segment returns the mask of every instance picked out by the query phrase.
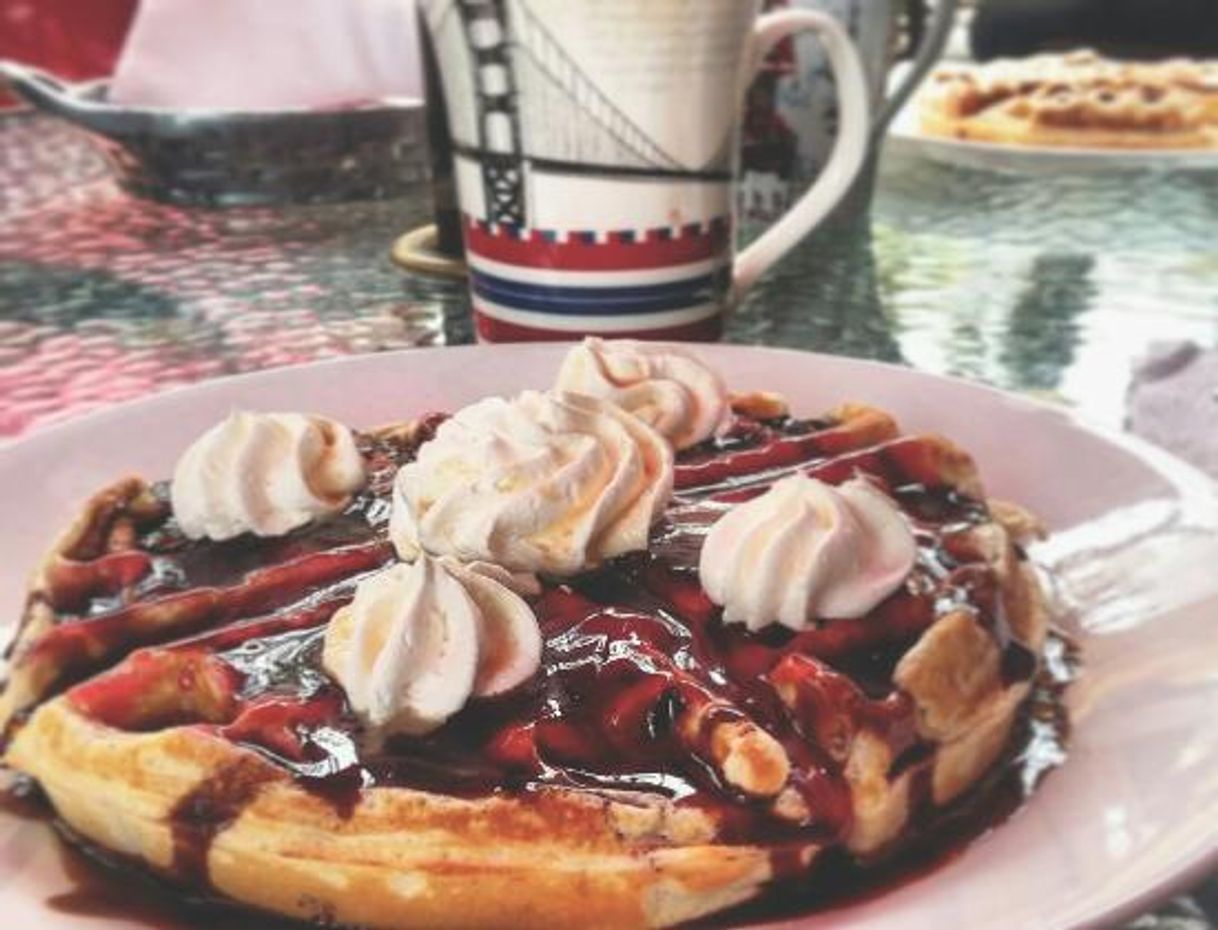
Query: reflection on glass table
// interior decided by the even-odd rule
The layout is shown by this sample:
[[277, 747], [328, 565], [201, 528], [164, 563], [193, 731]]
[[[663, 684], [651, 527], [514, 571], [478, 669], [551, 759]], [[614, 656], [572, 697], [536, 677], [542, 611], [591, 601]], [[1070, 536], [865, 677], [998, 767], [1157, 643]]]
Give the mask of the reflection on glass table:
[[[282, 209], [190, 210], [131, 200], [116, 190], [93, 151], [77, 135], [41, 117], [9, 116], [0, 122], [0, 427], [8, 435], [55, 416], [201, 378], [344, 354], [471, 339], [462, 283], [402, 273], [387, 257], [395, 236], [428, 220], [426, 190], [396, 201]], [[1201, 174], [1147, 174], [1027, 178], [948, 167], [892, 156], [882, 164], [870, 223], [845, 221], [824, 230], [787, 258], [728, 322], [729, 341], [786, 345], [899, 362], [1061, 400], [1110, 425], [1120, 425], [1131, 365], [1151, 340], [1190, 339], [1208, 347], [1218, 339], [1218, 250], [1211, 235], [1218, 217], [1218, 177]]]

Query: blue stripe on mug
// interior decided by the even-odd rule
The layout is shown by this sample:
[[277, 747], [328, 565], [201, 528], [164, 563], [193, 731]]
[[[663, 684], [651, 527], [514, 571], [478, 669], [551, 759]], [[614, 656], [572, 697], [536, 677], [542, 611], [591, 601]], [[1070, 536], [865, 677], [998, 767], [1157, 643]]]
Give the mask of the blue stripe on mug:
[[680, 309], [715, 301], [722, 293], [724, 278], [722, 274], [706, 274], [684, 280], [651, 285], [611, 286], [554, 286], [512, 280], [470, 268], [470, 282], [475, 294], [504, 307], [555, 314], [599, 315], [634, 314]]
[[473, 305], [479, 315], [496, 321], [543, 331], [568, 333], [573, 338], [588, 331], [588, 326], [595, 326], [600, 333], [627, 333], [647, 329], [679, 327], [698, 323], [719, 315], [722, 308], [720, 303], [716, 302], [689, 308], [652, 313], [599, 316], [591, 314], [559, 314], [547, 312], [535, 312], [507, 308], [475, 295]]

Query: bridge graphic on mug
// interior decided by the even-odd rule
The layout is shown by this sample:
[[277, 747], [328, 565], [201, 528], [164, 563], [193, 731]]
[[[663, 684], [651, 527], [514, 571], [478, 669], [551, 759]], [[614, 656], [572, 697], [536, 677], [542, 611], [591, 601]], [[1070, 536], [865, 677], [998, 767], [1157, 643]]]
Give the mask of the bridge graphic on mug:
[[[531, 211], [532, 189], [549, 177], [692, 181], [726, 185], [730, 182], [733, 106], [739, 31], [724, 30], [724, 20], [740, 16], [735, 0], [708, 0], [699, 16], [675, 19], [666, 33], [651, 22], [636, 30], [615, 4], [571, 4], [565, 0], [449, 0], [428, 7], [429, 25], [446, 66], [442, 78], [450, 109], [454, 147], [467, 179], [476, 171], [480, 196], [462, 204], [467, 213], [485, 221], [516, 226], [537, 225]], [[717, 108], [725, 112], [720, 125], [706, 125], [701, 100], [690, 100], [690, 118], [684, 126], [654, 100], [669, 100], [682, 85], [706, 86], [710, 74], [724, 93]], [[673, 48], [658, 47], [650, 36], [674, 35]]]
[[[491, 341], [569, 337], [580, 332], [673, 339], [713, 339], [721, 333], [723, 312], [840, 201], [865, 157], [868, 137], [868, 87], [850, 38], [834, 20], [814, 11], [790, 11], [760, 20], [758, 0], [418, 0], [435, 52], [447, 112], [474, 319], [480, 337]], [[814, 33], [829, 48], [846, 116], [834, 163], [783, 218], [736, 256], [732, 204], [743, 110], [743, 88], [772, 44], [804, 32]]]

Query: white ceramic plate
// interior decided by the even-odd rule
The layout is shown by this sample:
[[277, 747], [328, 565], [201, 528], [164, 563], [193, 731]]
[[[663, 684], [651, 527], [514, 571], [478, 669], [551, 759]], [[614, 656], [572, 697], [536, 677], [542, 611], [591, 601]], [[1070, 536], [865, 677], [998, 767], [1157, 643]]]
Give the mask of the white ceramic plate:
[[1145, 171], [1182, 171], [1195, 172], [1218, 171], [1218, 150], [1192, 149], [1152, 150], [1131, 150], [1050, 146], [1015, 145], [937, 137], [923, 132], [919, 120], [919, 101], [916, 95], [894, 119], [888, 131], [887, 151], [900, 155], [921, 157], [951, 166], [1020, 174], [1048, 174]]
[[[781, 925], [802, 930], [848, 926], [855, 930], [941, 930], [945, 927], [1033, 930], [1110, 926], [1218, 867], [1218, 504], [1213, 482], [1170, 457], [1132, 439], [1095, 433], [1063, 412], [981, 387], [871, 363], [787, 351], [717, 346], [699, 349], [738, 388], [768, 388], [787, 393], [797, 411], [815, 413], [846, 398], [870, 401], [896, 412], [908, 430], [938, 430], [958, 439], [976, 454], [992, 494], [1025, 502], [1043, 515], [1056, 533], [1034, 556], [1056, 568], [1062, 596], [1072, 603], [1085, 657], [1085, 672], [1068, 694], [1075, 730], [1070, 758], [1018, 814], [943, 867], [875, 899]], [[217, 381], [141, 401], [45, 430], [0, 448], [3, 530], [0, 534], [0, 616], [12, 618], [19, 609], [25, 572], [84, 495], [124, 471], [166, 475], [186, 442], [234, 407], [313, 410], [364, 426], [464, 404], [485, 394], [545, 385], [555, 370], [564, 347], [534, 346], [424, 350], [364, 357]], [[43, 826], [0, 813], [0, 910], [6, 926], [50, 930], [118, 930], [126, 920], [52, 913], [44, 902], [71, 889]]]

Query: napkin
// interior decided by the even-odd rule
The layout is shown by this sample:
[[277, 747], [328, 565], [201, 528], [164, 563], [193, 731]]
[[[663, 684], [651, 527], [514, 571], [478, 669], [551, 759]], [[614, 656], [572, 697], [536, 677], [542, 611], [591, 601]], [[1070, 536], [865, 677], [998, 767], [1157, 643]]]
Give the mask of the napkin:
[[338, 107], [394, 97], [422, 98], [422, 81], [415, 0], [142, 0], [118, 61], [109, 96], [116, 103], [183, 109], [204, 108], [255, 110]]
[[1218, 351], [1204, 350], [1192, 342], [1161, 342], [1152, 345], [1141, 361], [1136, 365], [1128, 402], [1128, 426], [1131, 431], [1171, 451], [1218, 478]]

